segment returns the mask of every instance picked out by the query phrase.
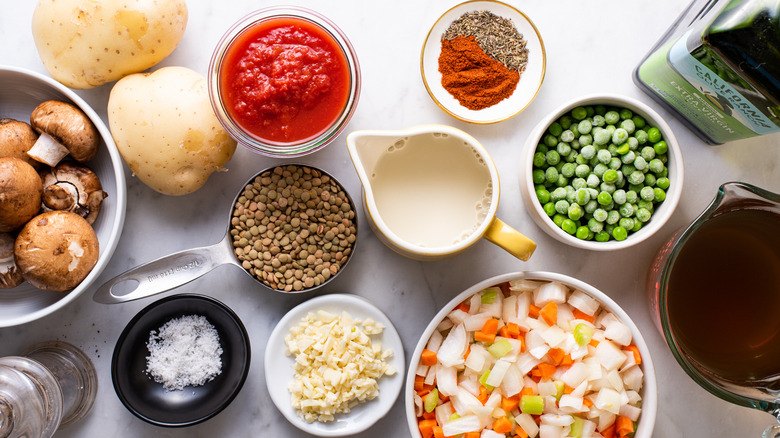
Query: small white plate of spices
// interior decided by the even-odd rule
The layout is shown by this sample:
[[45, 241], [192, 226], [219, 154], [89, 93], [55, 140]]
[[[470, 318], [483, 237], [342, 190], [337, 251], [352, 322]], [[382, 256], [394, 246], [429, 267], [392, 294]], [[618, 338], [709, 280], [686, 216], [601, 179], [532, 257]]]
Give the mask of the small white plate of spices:
[[[363, 298], [353, 294], [327, 294], [303, 302], [288, 312], [277, 324], [268, 340], [264, 356], [265, 379], [272, 400], [279, 410], [293, 425], [306, 432], [317, 436], [335, 437], [352, 435], [366, 430], [387, 414], [397, 399], [403, 384], [405, 360], [402, 342], [390, 319], [378, 308]], [[359, 378], [368, 378], [371, 383], [361, 385], [357, 383]], [[359, 402], [354, 399], [361, 397], [367, 400]]]
[[546, 55], [542, 38], [533, 22], [522, 11], [499, 1], [477, 0], [462, 3], [446, 11], [435, 23], [427, 35], [421, 52], [421, 71], [424, 84], [433, 101], [448, 114], [462, 121], [477, 124], [489, 124], [504, 121], [522, 112], [533, 100], [541, 87], [546, 69]]

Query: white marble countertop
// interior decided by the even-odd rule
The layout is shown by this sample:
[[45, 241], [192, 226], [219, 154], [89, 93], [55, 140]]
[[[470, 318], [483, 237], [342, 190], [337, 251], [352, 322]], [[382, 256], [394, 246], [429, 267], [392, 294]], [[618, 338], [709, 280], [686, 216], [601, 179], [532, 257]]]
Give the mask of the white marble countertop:
[[[431, 317], [452, 297], [476, 282], [502, 273], [524, 270], [545, 270], [563, 273], [589, 282], [616, 300], [638, 324], [653, 354], [659, 384], [659, 403], [655, 437], [757, 437], [773, 419], [768, 414], [731, 405], [700, 389], [677, 364], [652, 322], [644, 282], [652, 256], [673, 231], [694, 219], [712, 200], [720, 183], [739, 179], [779, 193], [780, 183], [775, 166], [780, 156], [777, 135], [714, 147], [707, 146], [632, 83], [632, 70], [688, 3], [680, 0], [632, 1], [615, 0], [523, 2], [518, 5], [538, 26], [547, 50], [547, 75], [537, 99], [519, 116], [496, 125], [474, 126], [456, 121], [437, 108], [424, 90], [419, 71], [419, 52], [427, 30], [443, 11], [456, 4], [457, 0], [370, 2], [358, 0], [295, 0], [296, 4], [317, 10], [336, 22], [352, 40], [360, 59], [364, 82], [358, 109], [346, 131], [327, 148], [297, 161], [319, 167], [335, 175], [355, 197], [361, 187], [346, 150], [345, 133], [359, 129], [401, 129], [421, 123], [446, 123], [465, 130], [483, 143], [497, 164], [503, 187], [498, 216], [536, 241], [539, 248], [529, 262], [521, 262], [488, 242], [480, 242], [461, 255], [440, 262], [419, 262], [404, 258], [385, 247], [371, 232], [363, 215], [358, 252], [346, 270], [322, 292], [343, 292], [365, 296], [388, 314], [403, 338], [407, 358]], [[541, 118], [564, 101], [581, 95], [602, 92], [617, 93], [641, 99], [667, 117], [684, 151], [686, 175], [682, 201], [670, 221], [657, 236], [633, 248], [611, 253], [595, 253], [570, 248], [552, 239], [533, 224], [520, 199], [516, 170], [526, 136]], [[287, 295], [269, 293], [234, 267], [224, 267], [164, 295], [189, 292], [210, 294], [236, 310], [251, 335], [253, 358], [249, 376], [239, 396], [221, 414], [202, 424], [182, 429], [156, 428], [134, 417], [120, 402], [111, 386], [110, 359], [117, 337], [134, 314], [161, 296], [110, 306], [93, 303], [91, 290], [55, 314], [24, 325], [0, 329], [0, 356], [17, 354], [31, 344], [52, 339], [66, 340], [82, 348], [96, 364], [100, 387], [94, 409], [85, 419], [58, 432], [57, 437], [219, 436], [242, 437], [256, 436], [289, 437], [307, 436], [286, 422], [271, 402], [266, 389], [262, 358], [267, 337], [284, 312], [318, 293]], [[232, 199], [245, 180], [259, 170], [278, 163], [239, 147], [226, 172], [213, 175], [203, 189], [181, 198], [157, 194], [132, 176], [126, 166], [128, 200], [124, 232], [112, 259], [97, 284], [139, 264], [179, 250], [215, 243], [223, 237]], [[189, 1], [189, 22], [183, 39], [175, 52], [159, 65], [183, 65], [205, 74], [214, 44], [236, 19], [269, 3], [246, 0], [198, 1]], [[46, 73], [33, 45], [30, 23], [35, 1], [5, 1], [0, 22], [0, 62]], [[389, 415], [360, 436], [379, 438], [408, 436], [401, 395]], [[106, 121], [106, 106], [111, 84], [80, 93]]]

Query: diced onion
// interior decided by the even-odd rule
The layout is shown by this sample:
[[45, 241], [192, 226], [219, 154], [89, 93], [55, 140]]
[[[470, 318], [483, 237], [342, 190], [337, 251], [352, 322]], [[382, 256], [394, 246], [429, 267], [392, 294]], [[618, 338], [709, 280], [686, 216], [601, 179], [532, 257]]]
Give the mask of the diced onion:
[[442, 425], [442, 430], [445, 436], [453, 436], [463, 434], [467, 432], [476, 432], [480, 430], [480, 421], [476, 415], [465, 415], [450, 421]]
[[558, 304], [566, 302], [566, 295], [568, 288], [560, 282], [552, 281], [553, 282], [546, 283], [542, 285], [534, 291], [534, 303], [536, 306], [541, 308], [545, 303], [552, 302]]
[[594, 316], [600, 307], [598, 301], [597, 301], [582, 291], [578, 290], [574, 290], [569, 297], [568, 302], [569, 304], [584, 313], [590, 316]]
[[437, 354], [437, 358], [441, 364], [447, 367], [452, 367], [463, 363], [464, 361], [463, 356], [468, 346], [468, 339], [466, 335], [466, 331], [463, 324], [459, 324], [451, 329], [447, 336], [442, 343]]

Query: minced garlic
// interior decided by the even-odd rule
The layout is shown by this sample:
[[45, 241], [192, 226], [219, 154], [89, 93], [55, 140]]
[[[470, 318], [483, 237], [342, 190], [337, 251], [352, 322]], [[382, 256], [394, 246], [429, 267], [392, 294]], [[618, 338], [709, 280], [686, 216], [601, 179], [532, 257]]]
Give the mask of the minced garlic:
[[364, 321], [354, 319], [345, 311], [340, 316], [321, 310], [314, 313], [310, 312], [286, 335], [287, 354], [295, 356], [295, 377], [288, 385], [293, 406], [304, 420], [310, 423], [316, 421], [324, 422], [333, 421], [335, 414], [348, 412], [359, 403], [375, 398], [379, 392], [377, 380], [384, 375], [395, 375], [396, 369], [385, 361], [394, 353], [390, 350], [382, 350], [380, 343], [372, 343], [370, 336], [382, 333], [385, 327], [369, 318]]

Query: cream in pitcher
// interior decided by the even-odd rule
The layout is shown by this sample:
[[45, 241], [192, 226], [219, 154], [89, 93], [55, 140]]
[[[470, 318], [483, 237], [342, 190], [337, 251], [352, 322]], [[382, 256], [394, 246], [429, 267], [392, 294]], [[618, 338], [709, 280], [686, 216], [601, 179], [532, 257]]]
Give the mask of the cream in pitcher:
[[433, 260], [454, 255], [483, 237], [502, 247], [519, 258], [527, 261], [536, 246], [533, 242], [495, 217], [499, 195], [499, 181], [495, 166], [485, 150], [475, 139], [464, 132], [448, 126], [426, 125], [401, 131], [357, 131], [350, 134], [347, 140], [349, 151], [365, 191], [365, 207], [377, 234], [389, 247], [406, 256], [421, 260]]

